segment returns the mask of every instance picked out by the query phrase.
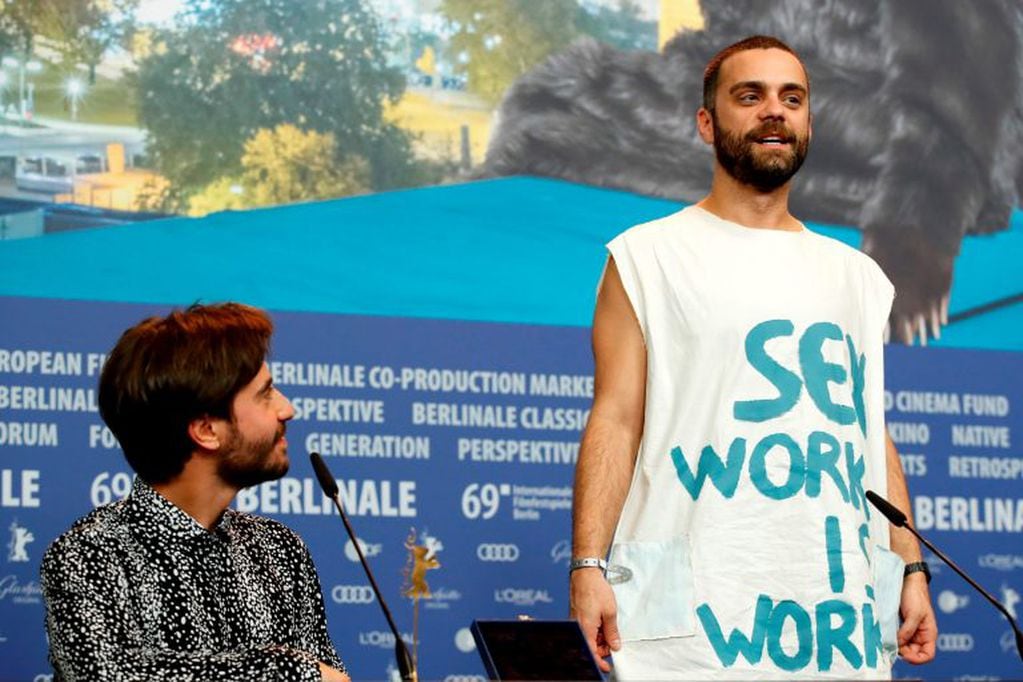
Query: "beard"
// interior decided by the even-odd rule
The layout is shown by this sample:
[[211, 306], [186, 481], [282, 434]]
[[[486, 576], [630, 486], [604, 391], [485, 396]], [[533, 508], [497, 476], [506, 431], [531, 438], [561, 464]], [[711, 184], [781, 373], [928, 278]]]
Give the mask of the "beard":
[[[784, 185], [799, 170], [808, 152], [809, 136], [799, 137], [782, 123], [766, 122], [743, 137], [719, 127], [716, 116], [712, 114], [714, 133], [714, 147], [716, 158], [725, 171], [736, 180], [763, 192], [770, 192]], [[779, 136], [790, 145], [788, 149], [759, 149], [757, 141], [768, 136]]]
[[222, 480], [239, 489], [252, 486], [282, 477], [288, 471], [289, 463], [287, 456], [279, 460], [274, 460], [274, 452], [285, 434], [285, 425], [281, 425], [272, 437], [253, 440], [246, 439], [232, 423], [231, 437], [225, 448], [226, 454], [219, 460], [218, 474]]

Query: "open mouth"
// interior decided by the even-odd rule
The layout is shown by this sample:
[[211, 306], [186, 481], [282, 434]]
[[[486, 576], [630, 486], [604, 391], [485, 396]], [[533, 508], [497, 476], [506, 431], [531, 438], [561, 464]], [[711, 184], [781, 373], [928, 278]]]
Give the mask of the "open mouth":
[[787, 138], [780, 136], [765, 136], [757, 139], [756, 142], [764, 146], [770, 146], [779, 147], [786, 146], [790, 143]]

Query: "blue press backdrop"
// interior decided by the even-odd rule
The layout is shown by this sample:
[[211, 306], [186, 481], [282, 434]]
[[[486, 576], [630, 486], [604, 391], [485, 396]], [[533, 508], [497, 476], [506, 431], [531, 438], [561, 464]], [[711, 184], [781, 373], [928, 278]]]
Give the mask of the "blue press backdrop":
[[[404, 633], [412, 630], [411, 604], [400, 597], [406, 554], [403, 545], [412, 527], [418, 542], [440, 542], [440, 568], [426, 575], [437, 599], [422, 604], [419, 617], [423, 679], [458, 679], [483, 673], [466, 628], [473, 617], [565, 616], [569, 488], [591, 369], [587, 325], [603, 257], [601, 243], [628, 225], [676, 210], [676, 204], [550, 181], [511, 179], [248, 212], [51, 236], [0, 245], [0, 529], [8, 540], [0, 566], [0, 679], [45, 679], [47, 674], [37, 564], [46, 545], [91, 507], [124, 494], [130, 478], [119, 452], [102, 427], [90, 395], [101, 359], [122, 329], [144, 316], [197, 300], [236, 299], [271, 308], [278, 326], [273, 355], [275, 379], [300, 410], [288, 433], [293, 465], [287, 479], [240, 495], [239, 507], [281, 518], [305, 537], [320, 570], [333, 640], [359, 680], [388, 677], [392, 643], [337, 520], [313, 483], [306, 451], [321, 449], [346, 493], [353, 520]], [[1023, 308], [1016, 303], [947, 327], [940, 344], [1005, 350], [888, 348], [889, 420], [909, 476], [919, 526], [1014, 609], [1023, 587], [1023, 501], [1019, 497], [1022, 455], [1011, 439], [1021, 426], [1023, 356], [1006, 350], [1023, 350]], [[932, 588], [943, 634], [938, 662], [924, 668], [898, 667], [898, 674], [935, 679], [958, 677], [1013, 678], [1023, 673], [1005, 622], [949, 570], [938, 570]], [[1009, 232], [967, 239], [958, 263], [951, 312], [973, 309], [1023, 289], [1023, 273], [1012, 261], [1023, 245], [1023, 224], [1018, 213]], [[66, 352], [68, 374], [49, 374], [18, 367], [35, 351]], [[527, 448], [527, 460], [497, 461], [486, 454], [497, 446]], [[442, 383], [475, 373], [477, 391], [449, 389]], [[491, 426], [457, 426], [474, 405]], [[859, 234], [844, 227], [814, 227], [853, 244]], [[328, 369], [327, 386], [308, 381], [309, 362]], [[550, 383], [533, 378], [551, 376], [572, 395], [550, 395]], [[50, 410], [58, 395], [70, 402]], [[434, 423], [444, 411], [449, 425]]]

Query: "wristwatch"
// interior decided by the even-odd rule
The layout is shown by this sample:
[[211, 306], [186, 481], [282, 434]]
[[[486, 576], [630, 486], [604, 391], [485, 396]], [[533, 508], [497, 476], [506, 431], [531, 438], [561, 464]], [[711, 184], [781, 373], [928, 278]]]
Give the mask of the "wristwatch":
[[578, 569], [591, 567], [600, 569], [602, 573], [606, 573], [607, 569], [607, 562], [603, 559], [592, 557], [585, 557], [583, 558], [574, 558], [570, 560], [569, 567], [569, 573], [573, 572]]
[[931, 573], [928, 564], [924, 561], [918, 561], [906, 565], [904, 571], [904, 578], [914, 573], [920, 572], [924, 573], [928, 585], [931, 581]]

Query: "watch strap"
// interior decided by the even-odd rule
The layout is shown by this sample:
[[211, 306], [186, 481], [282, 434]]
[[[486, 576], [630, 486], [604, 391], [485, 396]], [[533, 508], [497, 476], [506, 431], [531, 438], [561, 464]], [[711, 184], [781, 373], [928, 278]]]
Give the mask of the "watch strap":
[[569, 568], [570, 573], [578, 569], [585, 568], [599, 568], [602, 572], [606, 572], [607, 568], [607, 563], [605, 560], [595, 557], [583, 557], [570, 559]]
[[917, 562], [913, 562], [906, 565], [904, 571], [904, 578], [914, 573], [920, 572], [924, 573], [928, 585], [931, 581], [931, 573], [928, 564], [924, 561], [919, 561]]

